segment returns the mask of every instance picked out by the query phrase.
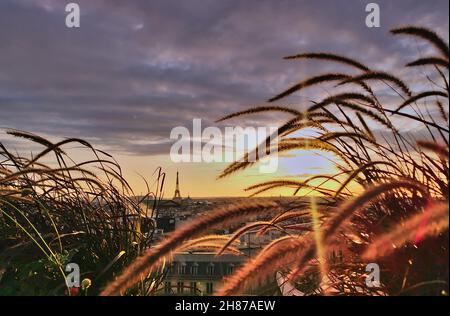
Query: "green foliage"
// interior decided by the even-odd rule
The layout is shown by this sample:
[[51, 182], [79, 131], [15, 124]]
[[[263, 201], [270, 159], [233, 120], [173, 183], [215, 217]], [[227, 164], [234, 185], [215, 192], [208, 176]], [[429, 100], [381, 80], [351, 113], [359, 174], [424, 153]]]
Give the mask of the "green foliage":
[[[151, 192], [148, 184], [149, 191], [144, 197], [136, 197], [131, 188], [123, 177], [121, 169], [111, 156], [104, 152], [96, 150], [88, 142], [78, 139], [67, 139], [55, 144], [33, 134], [17, 131], [7, 131], [10, 135], [21, 138], [24, 142], [33, 142], [44, 146], [43, 150], [29, 157], [12, 153], [0, 141], [0, 295], [68, 295], [65, 277], [65, 268], [68, 263], [75, 263], [79, 265], [82, 278], [88, 278], [93, 281], [89, 287], [89, 295], [96, 295], [110, 279], [151, 244], [154, 226], [151, 216], [156, 214], [158, 203], [161, 197], [165, 174], [159, 168], [155, 174], [155, 192]], [[83, 146], [87, 158], [91, 154], [94, 158], [81, 162], [75, 162], [65, 151], [64, 147], [74, 143]], [[143, 280], [139, 288], [133, 290], [137, 296], [146, 293], [147, 280]], [[144, 205], [143, 201], [151, 199], [155, 202]], [[53, 160], [57, 164], [50, 165], [43, 162]]]

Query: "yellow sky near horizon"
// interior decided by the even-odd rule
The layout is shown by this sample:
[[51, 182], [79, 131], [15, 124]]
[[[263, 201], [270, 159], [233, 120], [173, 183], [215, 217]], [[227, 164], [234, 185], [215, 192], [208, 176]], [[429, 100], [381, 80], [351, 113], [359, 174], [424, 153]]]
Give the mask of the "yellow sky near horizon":
[[[165, 198], [172, 198], [175, 190], [176, 175], [179, 171], [180, 179], [180, 188], [182, 197], [237, 197], [248, 196], [251, 192], [244, 191], [246, 187], [266, 181], [285, 179], [301, 181], [311, 176], [324, 174], [333, 175], [337, 173], [331, 162], [326, 159], [332, 157], [320, 157], [317, 152], [302, 151], [279, 160], [278, 172], [266, 174], [260, 173], [257, 165], [246, 170], [241, 171], [221, 179], [216, 178], [229, 163], [173, 163], [167, 155], [147, 156], [139, 156], [119, 155], [114, 157], [124, 167], [123, 171], [125, 177], [132, 187], [136, 194], [142, 194], [147, 190], [141, 176], [145, 177], [150, 184], [154, 181], [154, 171], [160, 166], [166, 174], [165, 189]], [[291, 196], [295, 190], [291, 188], [269, 190], [260, 196]], [[328, 188], [336, 188], [336, 183], [329, 183]], [[321, 181], [316, 181], [312, 183], [317, 185]]]
[[[144, 195], [148, 192], [143, 178], [152, 186], [156, 179], [155, 170], [160, 166], [166, 175], [164, 187], [164, 198], [172, 198], [175, 190], [176, 175], [179, 171], [181, 196], [185, 198], [189, 196], [193, 198], [204, 197], [246, 197], [255, 191], [244, 191], [247, 187], [264, 182], [278, 180], [302, 181], [312, 176], [321, 175], [334, 175], [338, 172], [333, 163], [337, 159], [330, 153], [313, 150], [300, 150], [287, 153], [279, 154], [278, 167], [275, 173], [260, 173], [259, 162], [247, 169], [239, 171], [224, 178], [218, 179], [219, 174], [231, 163], [227, 162], [216, 163], [198, 162], [172, 162], [169, 153], [156, 155], [144, 155], [128, 154], [91, 142], [96, 149], [102, 150], [110, 154], [120, 165], [123, 176], [130, 185], [135, 195]], [[97, 159], [91, 150], [72, 142], [62, 147], [65, 152], [75, 164]], [[16, 149], [28, 155], [32, 152], [33, 157], [45, 148], [40, 145], [32, 144], [22, 139], [17, 143], [22, 145]], [[272, 189], [257, 196], [291, 196], [296, 189], [288, 188]], [[57, 167], [54, 154], [50, 153], [40, 159], [41, 163]], [[337, 182], [330, 182], [323, 186], [329, 189], [337, 189]], [[300, 190], [299, 194], [315, 195], [310, 189]], [[101, 178], [102, 174], [97, 168], [88, 168]], [[55, 143], [60, 142], [60, 138], [49, 136], [49, 140]], [[310, 184], [317, 185], [324, 179], [318, 179]], [[111, 159], [100, 154], [101, 159]], [[155, 187], [150, 187], [151, 192]]]

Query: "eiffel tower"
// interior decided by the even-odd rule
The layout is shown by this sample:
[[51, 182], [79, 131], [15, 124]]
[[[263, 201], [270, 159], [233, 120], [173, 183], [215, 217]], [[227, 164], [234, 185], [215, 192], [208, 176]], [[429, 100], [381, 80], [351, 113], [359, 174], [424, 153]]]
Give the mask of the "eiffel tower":
[[177, 171], [176, 183], [176, 187], [173, 200], [179, 200], [183, 199], [181, 197], [179, 186], [179, 174]]

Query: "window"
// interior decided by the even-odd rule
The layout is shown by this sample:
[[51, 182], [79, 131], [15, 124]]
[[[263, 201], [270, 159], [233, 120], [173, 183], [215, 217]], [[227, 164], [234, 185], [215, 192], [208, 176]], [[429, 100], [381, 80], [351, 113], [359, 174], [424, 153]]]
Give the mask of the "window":
[[191, 282], [190, 285], [190, 293], [195, 295], [197, 291], [197, 282]]
[[178, 268], [178, 274], [182, 275], [186, 274], [186, 265], [187, 264], [183, 263], [179, 265]]
[[164, 284], [164, 293], [166, 294], [170, 294], [171, 292], [171, 282], [167, 281]]
[[175, 273], [176, 269], [175, 271], [176, 265], [177, 264], [173, 263], [170, 265], [170, 274], [175, 274]]
[[207, 294], [212, 294], [213, 292], [213, 283], [211, 282], [207, 282], [206, 285], [206, 290]]
[[210, 263], [207, 267], [207, 274], [210, 275], [214, 275], [215, 271], [215, 268], [213, 263]]
[[183, 294], [184, 292], [184, 282], [177, 282], [177, 293], [179, 294]]
[[229, 275], [233, 274], [234, 268], [234, 263], [233, 265], [232, 263], [228, 265], [227, 270], [227, 274]]
[[191, 266], [191, 274], [193, 275], [197, 275], [198, 273], [198, 265], [199, 264], [195, 263]]

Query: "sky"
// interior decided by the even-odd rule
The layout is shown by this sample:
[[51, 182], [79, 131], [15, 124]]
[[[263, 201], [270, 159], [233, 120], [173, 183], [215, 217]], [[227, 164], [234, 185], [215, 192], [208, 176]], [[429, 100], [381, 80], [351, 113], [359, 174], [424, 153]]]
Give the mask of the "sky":
[[[302, 52], [323, 51], [349, 55], [379, 70], [398, 69], [427, 48], [412, 40], [401, 40], [390, 35], [389, 28], [412, 23], [433, 29], [448, 41], [449, 4], [447, 0], [412, 1], [408, 0], [384, 1], [337, 0], [230, 0], [212, 1], [190, 0], [78, 0], [81, 12], [81, 28], [70, 29], [65, 26], [65, 7], [69, 0], [0, 0], [0, 129], [12, 128], [29, 131], [56, 141], [70, 136], [82, 138], [114, 155], [121, 164], [126, 176], [139, 193], [144, 187], [139, 174], [149, 179], [156, 167], [161, 166], [167, 173], [166, 193], [170, 197], [174, 189], [176, 171], [180, 171], [182, 196], [244, 196], [243, 187], [271, 177], [252, 170], [221, 180], [215, 180], [226, 163], [173, 163], [168, 155], [173, 141], [169, 138], [171, 130], [178, 125], [191, 129], [193, 118], [201, 118], [204, 126], [222, 126], [214, 122], [225, 115], [264, 103], [267, 99], [307, 76], [341, 68], [323, 63], [285, 61], [281, 57]], [[302, 153], [293, 161], [283, 163], [276, 176], [304, 176], [333, 171], [328, 158]], [[284, 116], [251, 116], [228, 124], [263, 126], [283, 122]], [[365, 5], [371, 2], [379, 4], [381, 11], [381, 28], [368, 28], [365, 24]], [[292, 105], [320, 99], [327, 91], [312, 89], [287, 99]], [[0, 139], [23, 151], [39, 150], [26, 143], [8, 139], [2, 132]], [[74, 156], [82, 160], [87, 153], [74, 150]]]

